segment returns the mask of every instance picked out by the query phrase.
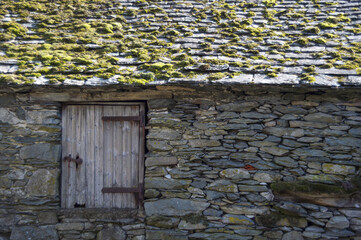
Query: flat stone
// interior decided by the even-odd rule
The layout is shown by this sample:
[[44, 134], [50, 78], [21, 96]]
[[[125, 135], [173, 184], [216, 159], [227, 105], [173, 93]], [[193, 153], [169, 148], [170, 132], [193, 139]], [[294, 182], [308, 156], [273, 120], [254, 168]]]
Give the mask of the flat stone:
[[245, 112], [240, 114], [242, 118], [243, 117], [245, 118], [264, 119], [268, 119], [277, 118], [277, 115], [271, 114], [265, 114], [257, 112]]
[[303, 118], [307, 121], [320, 122], [334, 123], [337, 123], [342, 121], [342, 117], [340, 116], [336, 116], [328, 114], [317, 112], [319, 113], [313, 113], [306, 116]]
[[243, 236], [256, 236], [261, 234], [262, 232], [261, 230], [245, 229], [238, 229], [240, 230], [235, 230], [235, 234], [236, 233]]
[[302, 115], [304, 115], [308, 113], [308, 111], [300, 107], [291, 106], [287, 105], [288, 106], [279, 106], [275, 107], [275, 110], [280, 112], [284, 114]]
[[353, 147], [357, 147], [361, 146], [361, 138], [348, 137], [344, 137], [336, 138], [327, 137], [326, 139], [325, 137], [325, 142], [327, 145], [334, 146], [340, 146]]
[[162, 216], [149, 216], [151, 217], [147, 217], [146, 220], [147, 225], [153, 226], [161, 228], [175, 229], [178, 225], [180, 221], [180, 219], [178, 218]]
[[250, 178], [250, 174], [247, 170], [239, 168], [229, 168], [224, 170], [223, 169], [220, 173], [220, 176], [224, 178], [235, 179], [248, 179]]
[[118, 226], [114, 226], [112, 227], [107, 227], [102, 230], [98, 232], [96, 240], [125, 240], [126, 238], [126, 234], [124, 230], [123, 230]]
[[176, 157], [172, 157], [168, 156], [170, 157], [147, 157], [145, 162], [145, 166], [149, 167], [152, 166], [161, 166], [176, 165], [178, 163], [178, 159]]
[[231, 112], [246, 112], [251, 110], [259, 106], [259, 103], [255, 102], [234, 102], [232, 103], [231, 103], [220, 105], [216, 107], [218, 111]]
[[177, 240], [188, 240], [188, 237], [186, 236], [187, 232], [171, 230], [146, 230], [146, 232], [147, 240], [170, 240], [168, 239]]
[[322, 140], [322, 138], [318, 137], [302, 137], [298, 139], [297, 140], [297, 141], [305, 143], [314, 143], [318, 142]]
[[349, 130], [349, 134], [353, 136], [354, 137], [361, 137], [361, 128], [352, 128]]
[[38, 169], [40, 170], [36, 170], [30, 178], [25, 188], [26, 193], [31, 196], [53, 196], [58, 194], [58, 184], [59, 170], [57, 169], [50, 170], [46, 169]]
[[265, 128], [264, 131], [265, 133], [273, 135], [279, 137], [285, 136], [300, 137], [304, 136], [304, 130], [302, 129], [288, 128], [272, 127], [268, 127], [270, 128]]
[[154, 140], [148, 140], [147, 143], [147, 147], [149, 151], [168, 151], [172, 149], [172, 148], [168, 143], [168, 141]]
[[326, 123], [316, 122], [299, 121], [289, 121], [289, 124], [291, 128], [324, 128], [328, 126]]
[[326, 227], [329, 228], [345, 229], [349, 227], [350, 224], [347, 218], [343, 216], [334, 216], [327, 222]]
[[269, 212], [269, 207], [263, 206], [250, 206], [252, 207], [233, 205], [229, 205], [231, 206], [222, 206], [221, 208], [225, 213], [239, 215], [256, 215], [254, 214], [260, 215], [265, 214]]
[[340, 209], [339, 211], [343, 214], [347, 216], [348, 217], [357, 218], [361, 218], [361, 210], [345, 209]]
[[283, 235], [282, 240], [302, 240], [304, 239], [302, 235], [302, 233], [296, 231], [292, 231], [290, 232], [289, 232]]
[[67, 222], [63, 223], [59, 223], [56, 225], [56, 229], [59, 231], [72, 231], [70, 230], [77, 231], [82, 231], [84, 228], [84, 223], [78, 223], [76, 222], [72, 223]]
[[237, 193], [238, 191], [237, 185], [227, 180], [217, 180], [207, 186], [206, 189], [211, 190], [217, 191], [220, 192]]
[[356, 171], [354, 166], [341, 165], [328, 163], [324, 163], [323, 165], [322, 163], [322, 169], [324, 173], [335, 174], [345, 175], [346, 176], [350, 174], [354, 174], [355, 172]]
[[37, 143], [39, 144], [28, 145], [30, 146], [25, 146], [20, 149], [20, 158], [24, 160], [29, 159], [36, 159], [54, 163], [58, 161], [60, 157], [60, 145], [55, 145], [48, 143]]
[[253, 179], [259, 182], [263, 182], [268, 183], [276, 182], [280, 180], [281, 180], [282, 177], [283, 176], [277, 173], [269, 172], [262, 172], [258, 171], [254, 176]]
[[185, 220], [181, 220], [178, 226], [178, 229], [185, 230], [195, 230], [206, 229], [206, 227], [207, 227], [205, 223], [201, 221], [199, 222], [190, 222]]
[[147, 101], [149, 109], [156, 109], [167, 108], [171, 108], [176, 104], [174, 100], [172, 99], [152, 99]]
[[228, 224], [246, 225], [254, 225], [254, 222], [250, 219], [242, 215], [226, 214], [222, 217], [222, 222]]
[[180, 189], [184, 189], [188, 188], [192, 180], [175, 179], [171, 179], [155, 177], [147, 177], [149, 178], [145, 178], [145, 189], [153, 189], [151, 188], [158, 189], [171, 189], [175, 190]]
[[214, 147], [219, 146], [222, 144], [217, 140], [208, 140], [202, 139], [199, 139], [195, 140], [189, 140], [189, 142], [190, 146], [194, 148], [201, 147]]
[[181, 138], [181, 133], [180, 133], [176, 130], [165, 128], [153, 128], [155, 129], [151, 129], [147, 135], [147, 138], [150, 139], [169, 140], [176, 140]]
[[292, 168], [294, 168], [298, 166], [298, 161], [296, 161], [293, 159], [289, 157], [275, 157], [274, 160], [276, 164], [287, 167]]
[[328, 239], [331, 237], [332, 238], [342, 238], [351, 237], [355, 235], [355, 233], [351, 231], [344, 229], [329, 229], [326, 233], [322, 234], [322, 237]]
[[48, 240], [50, 239], [55, 240], [59, 239], [59, 237], [54, 225], [49, 225], [51, 226], [23, 226], [19, 227], [15, 226], [12, 230], [10, 238], [10, 240], [18, 240], [22, 239], [31, 240]]
[[0, 108], [0, 123], [10, 124], [15, 125], [13, 124], [18, 124], [20, 121], [21, 120], [17, 118], [16, 114], [12, 112], [5, 108]]
[[145, 211], [147, 216], [155, 215], [174, 216], [184, 216], [188, 214], [195, 214], [200, 213], [206, 209], [210, 204], [210, 203], [200, 201], [196, 201], [187, 199], [173, 198], [168, 199], [163, 199], [152, 202], [145, 202], [144, 205]]
[[189, 240], [205, 240], [203, 239], [212, 240], [248, 240], [251, 238], [247, 237], [243, 237], [237, 234], [219, 233], [194, 233], [189, 235]]
[[269, 147], [261, 147], [261, 149], [260, 150], [270, 154], [273, 155], [278, 156], [282, 156], [289, 152], [289, 150], [275, 146], [271, 146]]
[[264, 232], [263, 236], [264, 236], [268, 239], [281, 239], [283, 234], [283, 232], [281, 231], [267, 231], [269, 232]]

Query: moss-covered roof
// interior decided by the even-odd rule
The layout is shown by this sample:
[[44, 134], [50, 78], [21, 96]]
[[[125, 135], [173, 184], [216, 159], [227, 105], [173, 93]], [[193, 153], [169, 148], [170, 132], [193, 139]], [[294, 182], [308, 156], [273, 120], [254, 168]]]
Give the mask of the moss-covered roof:
[[361, 85], [361, 1], [357, 0], [213, 0], [153, 1], [137, 0], [0, 0], [0, 83], [88, 85], [127, 83], [152, 84], [170, 83], [182, 81], [232, 83], [309, 84], [334, 86], [347, 85]]

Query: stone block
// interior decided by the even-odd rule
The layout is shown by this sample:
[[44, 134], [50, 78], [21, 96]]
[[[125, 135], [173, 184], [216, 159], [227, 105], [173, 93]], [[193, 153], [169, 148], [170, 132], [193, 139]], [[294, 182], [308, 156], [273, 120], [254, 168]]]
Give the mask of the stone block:
[[82, 231], [84, 228], [84, 223], [79, 223], [73, 222], [75, 223], [60, 223], [56, 225], [56, 229], [59, 231]]
[[59, 160], [60, 156], [60, 145], [56, 145], [48, 143], [38, 143], [31, 145], [22, 147], [20, 150], [20, 158], [24, 160], [29, 159], [35, 159], [42, 160], [48, 162], [56, 162]]
[[192, 180], [174, 179], [161, 178], [153, 177], [148, 177], [150, 178], [145, 178], [145, 189], [153, 189], [151, 188], [158, 189], [170, 189], [175, 190], [180, 189], [184, 189], [188, 188]]
[[318, 113], [313, 113], [306, 116], [303, 118], [307, 121], [318, 122], [335, 123], [338, 123], [342, 121], [342, 117], [341, 116], [337, 116], [323, 113], [317, 112]]
[[225, 178], [234, 179], [248, 179], [250, 178], [250, 174], [247, 170], [240, 168], [229, 168], [224, 170], [223, 170], [219, 173], [221, 177]]
[[178, 159], [175, 157], [168, 156], [164, 157], [160, 156], [158, 157], [147, 157], [145, 162], [145, 166], [147, 167], [154, 166], [161, 166], [176, 165], [178, 163]]
[[147, 217], [146, 221], [147, 225], [163, 228], [173, 229], [177, 227], [180, 221], [180, 218], [169, 217], [163, 216], [149, 216], [151, 217]]
[[282, 240], [302, 240], [305, 238], [303, 237], [301, 232], [294, 231], [290, 231], [292, 232], [289, 232], [283, 235]]
[[168, 143], [168, 141], [156, 140], [148, 140], [147, 143], [147, 147], [149, 151], [168, 151], [172, 149], [172, 148]]
[[343, 216], [334, 216], [327, 222], [326, 227], [332, 229], [336, 229], [334, 228], [340, 229], [344, 229], [348, 228], [350, 224], [347, 218]]
[[237, 185], [227, 180], [217, 180], [207, 186], [206, 189], [211, 190], [217, 191], [219, 192], [236, 193], [238, 192]]
[[270, 128], [265, 128], [264, 131], [265, 133], [279, 137], [286, 136], [296, 137], [296, 138], [304, 136], [304, 131], [303, 129], [295, 128], [290, 128], [272, 127], [268, 127]]
[[10, 240], [18, 240], [22, 239], [31, 240], [47, 240], [52, 239], [50, 240], [55, 240], [59, 239], [58, 234], [55, 228], [55, 225], [51, 225], [49, 226], [25, 226], [15, 227], [13, 228], [11, 233]]
[[261, 147], [261, 149], [260, 150], [270, 154], [273, 155], [278, 156], [282, 156], [288, 153], [289, 151], [289, 150], [275, 146], [271, 146], [267, 147]]
[[20, 121], [21, 120], [17, 118], [16, 114], [12, 112], [5, 108], [0, 108], [0, 123], [9, 124], [14, 125], [19, 123]]
[[354, 174], [355, 172], [355, 167], [353, 166], [341, 165], [328, 163], [324, 163], [323, 165], [322, 163], [322, 170], [324, 173], [335, 174], [344, 175], [346, 176], [350, 174]]
[[167, 128], [152, 128], [147, 135], [147, 138], [150, 139], [169, 140], [176, 140], [181, 138], [181, 133], [175, 130]]
[[253, 179], [259, 182], [263, 182], [270, 183], [279, 181], [282, 177], [283, 176], [277, 173], [271, 172], [262, 172], [258, 171], [254, 176]]
[[38, 169], [40, 170], [36, 170], [30, 178], [28, 183], [26, 186], [25, 190], [29, 196], [53, 196], [58, 194], [59, 184], [58, 185], [59, 170], [57, 169], [50, 170], [46, 169]]
[[168, 199], [163, 199], [151, 202], [145, 202], [144, 205], [145, 211], [147, 216], [155, 215], [174, 216], [184, 216], [188, 214], [196, 214], [201, 212], [205, 210], [210, 204], [210, 203], [205, 202], [186, 199], [174, 198]]
[[123, 230], [118, 226], [113, 226], [115, 227], [107, 227], [102, 230], [98, 232], [96, 240], [124, 240], [127, 238], [126, 235], [125, 231]]
[[221, 105], [220, 105], [216, 107], [218, 111], [231, 112], [246, 112], [251, 110], [259, 106], [259, 103], [255, 102], [236, 102], [232, 103], [229, 103]]
[[293, 159], [289, 157], [275, 157], [274, 160], [276, 164], [286, 167], [290, 168], [294, 168], [298, 166], [298, 161], [296, 161]]
[[222, 144], [217, 140], [211, 140], [201, 139], [198, 139], [194, 140], [189, 140], [189, 143], [191, 147], [195, 148], [210, 147], [214, 147], [219, 146]]
[[147, 230], [146, 233], [146, 239], [149, 240], [171, 240], [169, 239], [176, 240], [188, 240], [187, 233], [186, 231], [167, 230]]
[[239, 215], [258, 215], [265, 214], [269, 212], [269, 207], [263, 206], [245, 206], [231, 205], [229, 206], [222, 206], [221, 208], [225, 213]]
[[242, 215], [226, 214], [222, 217], [222, 222], [228, 224], [246, 225], [254, 225], [254, 222], [250, 219]]

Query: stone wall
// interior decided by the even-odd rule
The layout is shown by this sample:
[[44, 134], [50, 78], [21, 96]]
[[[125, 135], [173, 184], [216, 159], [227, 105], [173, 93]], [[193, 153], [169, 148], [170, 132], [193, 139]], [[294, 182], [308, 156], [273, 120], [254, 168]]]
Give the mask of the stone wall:
[[145, 171], [145, 195], [144, 210], [134, 211], [60, 210], [59, 187], [61, 136], [60, 102], [73, 100], [71, 96], [76, 96], [78, 101], [118, 101], [116, 89], [103, 98], [101, 93], [105, 89], [95, 88], [82, 90], [70, 89], [64, 93], [51, 89], [57, 94], [27, 92], [18, 90], [0, 95], [0, 239], [112, 239], [106, 236], [116, 236], [120, 239], [308, 239], [358, 238], [361, 234], [361, 206], [359, 169], [361, 165], [361, 99], [359, 90], [333, 89], [270, 88], [254, 87], [187, 87], [175, 86], [150, 89], [138, 89], [139, 100], [148, 100], [148, 114]]

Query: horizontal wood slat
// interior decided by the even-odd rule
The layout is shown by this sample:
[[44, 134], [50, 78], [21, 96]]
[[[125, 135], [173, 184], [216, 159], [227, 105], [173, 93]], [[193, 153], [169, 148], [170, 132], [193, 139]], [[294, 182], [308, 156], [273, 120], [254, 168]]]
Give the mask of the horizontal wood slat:
[[141, 121], [141, 117], [139, 116], [103, 116], [102, 119], [104, 121]]
[[103, 188], [102, 191], [104, 193], [137, 193], [141, 191], [140, 188], [133, 188], [117, 187], [110, 187], [108, 188]]

